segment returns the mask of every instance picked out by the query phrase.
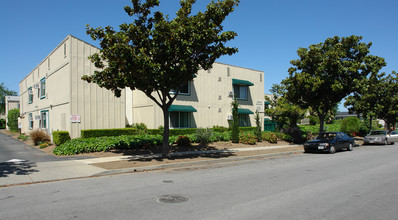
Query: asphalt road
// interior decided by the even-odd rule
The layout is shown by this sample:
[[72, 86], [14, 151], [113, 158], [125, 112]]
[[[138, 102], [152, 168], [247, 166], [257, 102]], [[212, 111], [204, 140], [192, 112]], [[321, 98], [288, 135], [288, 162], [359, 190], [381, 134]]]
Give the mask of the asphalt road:
[[45, 153], [39, 150], [27, 145], [20, 141], [10, 137], [0, 132], [0, 163], [6, 162], [13, 159], [24, 160], [30, 162], [40, 162], [60, 160], [56, 157]]
[[327, 154], [303, 154], [277, 158], [246, 161], [191, 168], [168, 170], [144, 173], [136, 173], [38, 184], [0, 188], [0, 219], [229, 219], [373, 219], [398, 219], [398, 145], [357, 147], [351, 152], [339, 152], [333, 155]]

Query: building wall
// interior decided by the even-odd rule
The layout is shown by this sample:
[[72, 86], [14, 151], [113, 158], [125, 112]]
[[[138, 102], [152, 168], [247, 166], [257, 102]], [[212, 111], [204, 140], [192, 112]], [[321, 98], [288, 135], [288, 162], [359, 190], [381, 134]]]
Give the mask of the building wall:
[[94, 72], [95, 68], [91, 61], [87, 57], [99, 51], [99, 49], [74, 37], [71, 37], [71, 84], [70, 95], [71, 99], [70, 114], [80, 116], [81, 123], [70, 123], [71, 129], [71, 137], [79, 137], [81, 130], [88, 129], [122, 128], [126, 125], [125, 90], [123, 90], [120, 98], [116, 98], [112, 92], [104, 88], [100, 88], [97, 84], [84, 82], [81, 78], [84, 75], [89, 74]]
[[[198, 111], [192, 113], [191, 122], [191, 127], [204, 127], [223, 126], [228, 127], [229, 124], [227, 119], [228, 115], [232, 115], [231, 110], [231, 103], [234, 97], [229, 94], [233, 91], [232, 79], [237, 79], [246, 80], [252, 82], [255, 86], [248, 86], [248, 100], [239, 100], [239, 108], [245, 108], [255, 112], [258, 108], [259, 112], [263, 112], [264, 108], [264, 73], [261, 71], [253, 70], [219, 63], [215, 63], [210, 71], [200, 70], [197, 77], [190, 83], [190, 95], [179, 95], [172, 105], [191, 105]], [[133, 122], [138, 123], [143, 122], [150, 128], [157, 128], [163, 125], [163, 114], [161, 108], [156, 105], [153, 101], [146, 97], [144, 93], [140, 91], [132, 91], [132, 99], [129, 96], [127, 100], [132, 102], [133, 110]], [[249, 115], [251, 126], [255, 126], [254, 114]], [[264, 114], [260, 114], [262, 122]]]
[[[28, 133], [33, 130], [39, 128], [41, 112], [48, 111], [49, 117], [49, 128], [45, 130], [49, 133], [58, 130], [68, 130], [72, 138], [79, 137], [81, 129], [114, 128], [120, 128], [125, 126], [125, 95], [122, 91], [122, 97], [116, 99], [112, 92], [81, 80], [82, 75], [94, 73], [95, 68], [87, 56], [99, 51], [97, 48], [74, 37], [69, 35], [29, 74], [20, 82], [21, 113], [22, 133]], [[45, 79], [46, 85], [46, 92], [44, 97], [38, 96], [39, 89], [34, 88], [34, 84], [40, 84], [41, 79]], [[29, 98], [28, 89], [33, 87], [33, 102], [29, 104]], [[29, 114], [33, 115], [33, 128], [29, 129]], [[75, 116], [74, 119], [81, 118], [72, 123], [71, 116]]]

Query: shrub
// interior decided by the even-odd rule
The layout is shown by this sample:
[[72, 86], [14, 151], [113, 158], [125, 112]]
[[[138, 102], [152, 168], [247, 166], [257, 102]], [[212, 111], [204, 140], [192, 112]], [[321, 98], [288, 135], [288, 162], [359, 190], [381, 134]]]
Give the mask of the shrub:
[[263, 140], [268, 142], [271, 143], [277, 143], [278, 139], [278, 138], [275, 133], [271, 132], [264, 132], [262, 135]]
[[57, 146], [58, 146], [66, 142], [71, 139], [68, 131], [54, 131], [52, 132], [54, 144]]
[[1, 118], [0, 121], [0, 129], [5, 129], [6, 127], [6, 120]]
[[205, 146], [212, 142], [211, 138], [212, 136], [212, 130], [208, 128], [204, 129], [205, 128], [198, 128], [196, 132], [195, 138], [198, 144], [199, 143]]
[[239, 119], [238, 108], [239, 104], [236, 98], [237, 97], [235, 97], [231, 104], [232, 110], [232, 116], [233, 118], [231, 128], [232, 134], [231, 132], [232, 136], [231, 138], [233, 143], [238, 143], [239, 141]]
[[39, 129], [37, 129], [30, 132], [30, 136], [33, 141], [35, 146], [37, 146], [40, 142], [44, 143], [45, 142], [50, 142], [51, 140], [50, 136], [44, 131]]
[[26, 141], [28, 138], [29, 137], [23, 134], [22, 134], [18, 136], [18, 139], [20, 139], [24, 141]]
[[148, 128], [147, 127], [144, 123], [136, 123], [131, 126], [131, 127], [137, 130], [138, 134], [143, 134], [147, 133]]
[[[125, 135], [121, 136], [104, 137], [86, 138], [78, 138], [68, 141], [61, 145], [54, 148], [53, 153], [56, 155], [71, 155], [83, 153], [104, 151], [108, 151], [114, 149], [138, 149], [146, 146], [157, 145], [161, 144], [163, 139], [161, 135]], [[170, 137], [169, 144], [171, 144], [176, 141], [176, 137]]]
[[176, 141], [177, 146], [182, 146], [182, 147], [186, 146], [190, 146], [191, 145], [191, 141], [190, 141], [189, 137], [185, 136], [178, 136], [177, 140]]
[[361, 123], [359, 118], [355, 117], [348, 117], [342, 120], [340, 130], [345, 133], [351, 136], [355, 136], [355, 135], [359, 134], [360, 128], [360, 123]]
[[239, 138], [240, 142], [240, 143], [252, 145], [256, 144], [256, 136], [254, 134], [250, 133], [241, 133]]
[[[292, 142], [296, 144], [304, 143], [306, 141], [306, 137], [307, 131], [303, 131], [303, 130], [300, 125], [300, 128], [296, 127], [291, 127], [283, 128], [281, 132], [288, 135], [292, 138]], [[304, 128], [308, 128], [308, 126], [303, 126]], [[315, 129], [316, 133], [318, 133], [318, 130]], [[318, 124], [318, 128], [319, 130], [319, 126]]]
[[256, 109], [255, 118], [256, 124], [256, 128], [254, 132], [254, 133], [256, 137], [257, 142], [261, 142], [262, 140], [262, 133], [260, 118], [259, 113]]
[[50, 145], [47, 143], [41, 143], [39, 146], [40, 150], [41, 149], [48, 147]]
[[282, 140], [288, 142], [292, 142], [292, 137], [290, 135], [283, 133], [279, 132], [275, 132], [273, 133], [277, 136], [278, 140]]
[[13, 109], [8, 111], [7, 121], [7, 125], [12, 132], [17, 132], [19, 130], [18, 127], [18, 118], [20, 113], [19, 109]]
[[308, 117], [310, 126], [311, 125], [315, 125], [320, 123], [320, 121], [318, 117], [311, 115], [309, 116]]
[[81, 137], [84, 138], [101, 137], [105, 137], [105, 136], [109, 137], [113, 136], [130, 135], [134, 135], [138, 134], [138, 130], [137, 132], [136, 128], [120, 128], [118, 129], [95, 129], [85, 130], [81, 130]]
[[225, 132], [229, 131], [229, 128], [227, 127], [220, 126], [216, 125], [218, 126], [213, 126], [212, 130], [215, 132]]

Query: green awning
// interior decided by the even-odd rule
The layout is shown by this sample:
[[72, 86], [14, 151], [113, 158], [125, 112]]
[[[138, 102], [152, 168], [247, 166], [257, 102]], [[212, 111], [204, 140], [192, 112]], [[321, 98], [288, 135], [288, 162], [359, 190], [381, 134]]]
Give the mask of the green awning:
[[197, 112], [197, 110], [193, 107], [189, 105], [171, 105], [169, 108], [169, 112]]
[[266, 105], [272, 104], [268, 101], [265, 101], [264, 104], [268, 104]]
[[238, 114], [254, 114], [251, 110], [243, 108], [238, 108]]
[[232, 84], [235, 85], [239, 85], [250, 86], [254, 86], [254, 84], [249, 81], [245, 80], [236, 79], [232, 79]]

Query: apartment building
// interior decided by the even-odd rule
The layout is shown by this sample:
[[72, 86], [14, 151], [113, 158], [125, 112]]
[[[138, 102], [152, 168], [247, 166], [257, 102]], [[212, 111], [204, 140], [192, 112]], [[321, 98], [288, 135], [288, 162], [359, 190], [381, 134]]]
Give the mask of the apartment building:
[[[22, 124], [22, 133], [27, 133], [38, 128], [45, 130], [50, 134], [54, 131], [59, 130], [68, 131], [72, 138], [79, 137], [82, 129], [124, 128], [127, 124], [144, 123], [150, 128], [157, 128], [164, 125], [162, 110], [141, 91], [127, 89], [123, 90], [120, 98], [116, 98], [112, 92], [99, 87], [95, 84], [86, 82], [80, 79], [84, 75], [94, 73], [95, 67], [87, 57], [99, 51], [98, 48], [69, 35], [22, 80], [19, 85], [20, 93], [20, 120]], [[262, 113], [264, 112], [264, 72], [215, 62], [211, 70], [200, 70], [194, 80], [182, 85], [179, 89], [179, 95], [170, 108], [170, 128], [192, 128], [220, 126], [227, 127], [232, 120], [231, 105], [234, 95], [239, 101], [240, 126], [255, 126], [254, 114], [256, 110]], [[262, 122], [264, 116], [260, 114]]]
[[120, 98], [116, 98], [113, 93], [94, 84], [81, 80], [81, 76], [95, 72], [95, 67], [88, 58], [92, 53], [99, 52], [99, 49], [89, 44], [70, 35], [69, 35], [46, 57], [19, 83], [20, 105], [20, 116], [22, 124], [22, 133], [28, 133], [34, 129], [40, 128], [46, 131], [50, 134], [54, 131], [59, 130], [69, 131], [72, 138], [79, 137], [81, 129], [123, 128], [126, 123], [125, 92], [123, 91]]
[[[221, 126], [228, 127], [232, 119], [231, 104], [235, 95], [239, 103], [239, 117], [240, 125], [245, 127], [256, 126], [254, 115], [257, 109], [260, 113], [262, 123], [264, 116], [264, 72], [235, 66], [219, 63], [214, 63], [212, 69], [206, 71], [200, 70], [194, 80], [180, 86], [178, 96], [169, 109], [170, 128], [203, 128], [217, 126]], [[157, 128], [164, 125], [163, 114], [161, 108], [157, 105], [142, 92], [134, 90], [126, 92], [126, 105], [131, 107], [133, 111], [127, 111], [127, 118], [129, 123], [145, 123], [150, 128]]]

